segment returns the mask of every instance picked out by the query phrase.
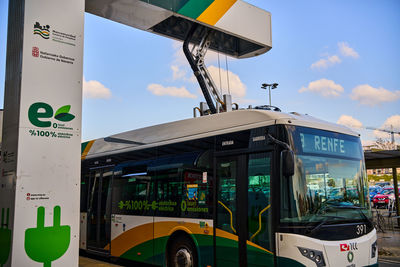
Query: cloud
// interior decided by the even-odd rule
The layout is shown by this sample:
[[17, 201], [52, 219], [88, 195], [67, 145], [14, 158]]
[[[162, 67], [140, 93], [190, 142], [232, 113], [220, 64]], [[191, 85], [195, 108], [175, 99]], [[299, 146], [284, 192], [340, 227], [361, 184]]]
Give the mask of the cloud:
[[391, 130], [391, 127], [393, 127], [393, 130], [398, 131], [400, 131], [400, 115], [393, 115], [386, 120], [382, 126], [382, 128], [383, 128]]
[[177, 80], [184, 78], [186, 75], [186, 71], [181, 68], [177, 65], [171, 65], [171, 69], [173, 73], [173, 79], [174, 81]]
[[[179, 42], [174, 40], [173, 42], [172, 40], [172, 46], [174, 50], [173, 58], [171, 63], [172, 77], [173, 81], [175, 81], [180, 80], [185, 82], [196, 83], [197, 81], [183, 52], [182, 47], [182, 42]], [[192, 50], [193, 45], [189, 44], [189, 50]]]
[[381, 87], [379, 88], [375, 88], [367, 84], [363, 84], [365, 85], [360, 85], [354, 88], [350, 97], [353, 100], [359, 101], [360, 103], [361, 104], [370, 106], [374, 106], [379, 105], [386, 102], [392, 102], [397, 100], [400, 99], [400, 91], [398, 90], [393, 92], [388, 90]]
[[321, 80], [314, 81], [309, 83], [308, 87], [302, 87], [299, 91], [300, 93], [307, 92], [312, 92], [323, 96], [324, 97], [336, 97], [340, 96], [341, 93], [343, 93], [344, 89], [341, 85], [335, 83], [334, 81], [325, 79], [319, 79]]
[[86, 81], [84, 77], [83, 80], [83, 97], [86, 98], [90, 98], [107, 99], [111, 98], [112, 94], [111, 95], [111, 90], [99, 82], [95, 80]]
[[328, 57], [328, 61], [333, 64], [340, 63], [341, 61], [341, 60], [337, 55], [333, 55], [333, 56]]
[[[329, 55], [325, 55], [324, 57], [317, 61], [311, 64], [311, 69], [320, 69], [318, 70], [326, 69], [334, 65], [339, 64], [343, 61], [341, 59], [337, 54], [330, 56]], [[339, 42], [338, 45], [340, 54], [345, 57], [351, 57], [355, 59], [359, 58], [359, 54], [345, 42]]]
[[311, 69], [325, 69], [336, 64], [337, 64], [341, 63], [341, 59], [336, 55], [332, 55], [334, 56], [329, 56], [325, 58], [319, 60], [311, 65]]
[[353, 48], [349, 47], [348, 43], [344, 42], [339, 42], [338, 45], [340, 52], [343, 56], [347, 57], [351, 57], [356, 59], [359, 58], [359, 55]]
[[338, 119], [337, 123], [345, 126], [355, 128], [359, 128], [363, 127], [363, 124], [358, 120], [348, 115], [340, 115], [342, 116]]
[[[172, 46], [174, 51], [173, 56], [172, 64], [178, 66], [182, 66], [187, 65], [189, 64], [183, 52], [182, 47], [183, 43], [178, 41], [174, 41], [176, 40], [172, 41]], [[193, 48], [191, 47], [193, 46], [189, 45], [189, 49]]]
[[[223, 87], [222, 94], [228, 94], [228, 88], [227, 75], [229, 78], [229, 86], [230, 92], [233, 97], [240, 98], [244, 98], [246, 94], [246, 87], [240, 79], [239, 76], [231, 71], [227, 71], [223, 68], [219, 68], [213, 65], [211, 65], [207, 68], [214, 82], [218, 88]], [[171, 67], [173, 79], [174, 81], [179, 80], [192, 83], [197, 83], [197, 78], [193, 75], [188, 62], [182, 50], [182, 43], [177, 41], [173, 41], [172, 45], [174, 50], [175, 50]], [[208, 50], [205, 59], [207, 65], [213, 63], [218, 63], [218, 55], [221, 65], [221, 66], [225, 66], [225, 56], [210, 50]], [[192, 50], [192, 45], [189, 45], [189, 49]]]
[[[226, 61], [225, 56], [214, 51], [208, 50], [205, 59], [207, 69], [219, 91], [222, 86], [222, 95], [225, 94], [231, 93], [234, 102], [239, 102], [243, 103], [251, 100], [245, 99], [247, 88], [238, 75], [232, 72], [216, 66], [218, 63], [218, 58], [219, 58], [221, 66], [226, 66]], [[172, 46], [174, 50], [173, 58], [171, 63], [172, 77], [173, 81], [180, 81], [186, 84], [191, 83], [197, 84], [197, 79], [193, 74], [188, 62], [182, 50], [182, 42], [173, 41]], [[193, 46], [189, 44], [189, 50], [192, 50]], [[228, 84], [227, 77], [229, 77], [229, 91], [228, 88]], [[216, 64], [210, 65], [215, 62]], [[194, 51], [196, 51], [196, 47]], [[183, 87], [179, 89], [185, 88]]]
[[[385, 120], [385, 122], [378, 128], [380, 129], [384, 129], [390, 131], [400, 132], [400, 115], [393, 115]], [[390, 133], [383, 132], [381, 131], [375, 130], [374, 132], [374, 136], [378, 138], [391, 138]], [[395, 134], [395, 137], [398, 137], [398, 135], [396, 136]]]
[[159, 96], [164, 96], [164, 95], [176, 97], [185, 98], [197, 98], [197, 96], [193, 94], [192, 94], [184, 87], [179, 88], [175, 87], [165, 87], [159, 84], [149, 84], [147, 88], [152, 94]]
[[[238, 75], [230, 71], [226, 71], [225, 69], [219, 69], [219, 68], [215, 66], [211, 66], [207, 68], [209, 72], [216, 85], [216, 87], [220, 89], [222, 86], [222, 95], [224, 94], [228, 94], [230, 90], [230, 92], [233, 97], [242, 98], [246, 97], [246, 86], [243, 84]], [[226, 77], [229, 77], [229, 91], [228, 88], [228, 78]], [[220, 80], [221, 82], [221, 87], [220, 84]]]

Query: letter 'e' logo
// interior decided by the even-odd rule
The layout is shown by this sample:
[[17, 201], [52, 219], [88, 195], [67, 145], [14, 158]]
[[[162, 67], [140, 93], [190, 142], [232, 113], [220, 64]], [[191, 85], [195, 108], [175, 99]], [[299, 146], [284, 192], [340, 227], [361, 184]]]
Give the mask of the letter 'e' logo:
[[[53, 117], [53, 112], [54, 114], [53, 108], [49, 104], [42, 102], [38, 102], [31, 105], [28, 112], [28, 116], [29, 120], [34, 126], [43, 128], [45, 127], [49, 127], [53, 124], [49, 119]], [[68, 122], [74, 119], [76, 117], [69, 113], [71, 106], [69, 105], [65, 105], [58, 109], [55, 114], [54, 117], [56, 119], [63, 122]]]

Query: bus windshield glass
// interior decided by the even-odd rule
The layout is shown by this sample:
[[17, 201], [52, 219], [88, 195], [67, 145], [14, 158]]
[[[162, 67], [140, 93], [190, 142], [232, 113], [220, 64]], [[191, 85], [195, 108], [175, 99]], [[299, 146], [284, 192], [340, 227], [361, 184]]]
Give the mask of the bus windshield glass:
[[281, 177], [281, 222], [297, 224], [327, 222], [333, 223], [367, 220], [371, 217], [368, 194], [368, 186], [361, 143], [358, 137], [303, 127], [297, 127], [289, 126], [288, 129], [290, 142], [295, 153], [295, 174], [291, 177]]

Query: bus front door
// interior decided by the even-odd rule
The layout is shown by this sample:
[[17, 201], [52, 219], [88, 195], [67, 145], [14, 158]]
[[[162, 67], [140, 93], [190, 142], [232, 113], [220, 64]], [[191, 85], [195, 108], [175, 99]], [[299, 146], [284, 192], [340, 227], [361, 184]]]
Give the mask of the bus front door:
[[[243, 229], [243, 222], [246, 222], [239, 216], [244, 205], [237, 205], [241, 202], [238, 197], [243, 187], [240, 183], [241, 180], [245, 180], [246, 172], [245, 168], [246, 164], [246, 156], [232, 156], [228, 157], [218, 157], [216, 161], [217, 187], [216, 217], [215, 224], [216, 231], [215, 234], [215, 257], [217, 266], [246, 266], [246, 253], [239, 253], [246, 250], [243, 247], [243, 233], [245, 233], [245, 229]], [[245, 246], [245, 238], [244, 243]]]
[[111, 168], [105, 168], [92, 170], [90, 174], [89, 193], [87, 233], [87, 246], [88, 250], [109, 254], [110, 250], [111, 226], [110, 215], [111, 217], [111, 184], [113, 172]]
[[216, 157], [216, 165], [217, 187], [216, 218], [214, 222], [215, 228], [215, 257], [217, 266], [274, 266], [274, 256], [272, 250], [273, 241], [271, 237], [271, 211], [270, 188], [271, 166], [272, 152], [264, 152], [236, 156]]

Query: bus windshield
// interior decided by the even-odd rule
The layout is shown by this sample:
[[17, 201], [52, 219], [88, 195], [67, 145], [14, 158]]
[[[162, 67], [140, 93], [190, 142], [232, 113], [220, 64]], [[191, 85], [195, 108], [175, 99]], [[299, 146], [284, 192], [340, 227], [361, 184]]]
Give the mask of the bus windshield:
[[368, 187], [361, 143], [359, 138], [352, 136], [314, 129], [309, 128], [288, 126], [289, 138], [295, 154], [295, 174], [291, 177], [281, 177], [281, 223], [309, 223], [330, 222], [334, 223], [354, 221], [367, 220], [371, 217], [368, 194]]

